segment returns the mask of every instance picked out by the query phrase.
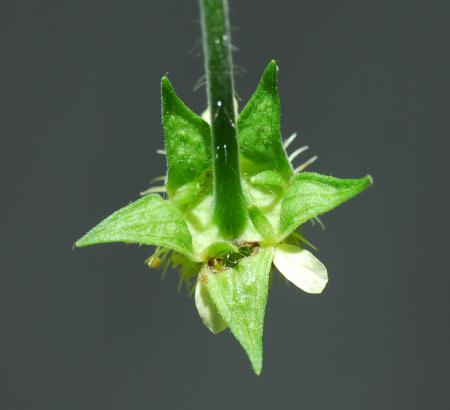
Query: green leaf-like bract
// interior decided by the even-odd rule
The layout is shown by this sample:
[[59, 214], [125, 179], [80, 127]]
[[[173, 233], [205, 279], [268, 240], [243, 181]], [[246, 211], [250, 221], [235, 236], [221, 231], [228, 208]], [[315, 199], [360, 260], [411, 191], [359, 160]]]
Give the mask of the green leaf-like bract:
[[251, 181], [252, 185], [257, 186], [268, 187], [266, 186], [273, 187], [277, 187], [281, 189], [284, 189], [286, 182], [277, 172], [268, 170], [270, 171], [264, 171], [257, 174], [251, 177], [250, 181]]
[[237, 121], [238, 137], [241, 154], [251, 161], [256, 168], [256, 172], [267, 171], [274, 171], [280, 174], [284, 180], [288, 180], [292, 175], [292, 170], [287, 158], [281, 142], [280, 119], [280, 102], [277, 87], [277, 67], [275, 61], [271, 61], [266, 68], [262, 76], [259, 84], [255, 92], [239, 116]]
[[176, 94], [170, 82], [167, 77], [163, 77], [161, 81], [162, 105], [162, 117], [164, 133], [165, 147], [167, 159], [167, 188], [169, 195], [174, 195], [177, 188], [186, 184], [191, 183], [200, 177], [204, 171], [211, 169], [212, 154], [211, 153], [211, 133], [209, 125], [200, 117], [191, 111]]
[[103, 243], [122, 242], [149, 245], [157, 245], [169, 248], [188, 256], [192, 254], [192, 238], [184, 218], [180, 211], [173, 205], [156, 194], [150, 194], [113, 213], [76, 242], [74, 246], [81, 247]]
[[253, 205], [253, 206], [249, 207], [249, 216], [255, 228], [262, 238], [267, 241], [273, 240], [276, 236], [273, 228], [270, 222], [261, 210], [257, 207]]
[[341, 179], [329, 176], [320, 175], [315, 173], [301, 173], [293, 177], [282, 199], [280, 221], [280, 240], [287, 236], [300, 225], [310, 219], [329, 211], [363, 191], [372, 184], [372, 178], [368, 176], [358, 179]]
[[235, 267], [221, 272], [215, 272], [206, 264], [202, 273], [206, 275], [206, 285], [210, 295], [220, 314], [246, 352], [256, 374], [260, 374], [262, 367], [262, 340], [265, 309], [267, 299], [270, 270], [273, 257], [273, 248], [260, 248], [256, 255], [243, 258]]

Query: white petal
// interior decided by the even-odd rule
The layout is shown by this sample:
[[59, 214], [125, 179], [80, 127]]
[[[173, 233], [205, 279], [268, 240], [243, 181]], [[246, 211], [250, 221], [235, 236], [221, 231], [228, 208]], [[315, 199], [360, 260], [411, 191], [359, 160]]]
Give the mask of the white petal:
[[291, 282], [306, 292], [317, 294], [322, 292], [328, 281], [328, 276], [326, 267], [312, 254], [306, 250], [290, 244], [281, 244], [276, 247], [273, 261], [278, 270]]
[[200, 317], [205, 326], [212, 332], [216, 334], [222, 331], [227, 328], [227, 325], [218, 312], [209, 294], [205, 285], [198, 279], [196, 286], [195, 293], [195, 303]]
[[201, 118], [210, 125], [211, 119], [210, 109], [208, 108], [206, 108], [201, 115]]
[[[210, 125], [211, 125], [211, 112], [209, 107], [208, 107], [202, 112], [201, 117], [202, 119]], [[238, 115], [238, 101], [235, 97], [233, 100], [234, 102], [234, 106], [235, 116], [237, 119]]]

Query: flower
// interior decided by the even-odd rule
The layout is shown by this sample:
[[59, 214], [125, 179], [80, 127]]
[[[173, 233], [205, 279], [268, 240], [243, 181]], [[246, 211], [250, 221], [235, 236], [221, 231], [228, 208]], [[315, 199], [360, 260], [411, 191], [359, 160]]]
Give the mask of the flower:
[[[163, 185], [153, 187], [144, 192], [142, 198], [117, 211], [103, 221], [75, 243], [77, 247], [113, 242], [122, 242], [156, 246], [156, 251], [147, 261], [150, 267], [173, 267], [180, 272], [180, 284], [195, 285], [195, 302], [200, 318], [209, 330], [217, 334], [228, 327], [247, 353], [255, 373], [260, 374], [262, 367], [262, 336], [272, 263], [291, 282], [308, 293], [321, 293], [328, 280], [327, 269], [316, 257], [302, 246], [309, 243], [296, 231], [301, 225], [332, 209], [363, 191], [373, 183], [370, 176], [357, 179], [341, 179], [303, 171], [318, 157], [313, 157], [295, 168], [293, 162], [307, 147], [298, 148], [289, 155], [285, 151], [295, 139], [295, 134], [282, 143], [280, 135], [280, 105], [277, 87], [277, 67], [273, 60], [267, 67], [254, 94], [239, 115], [237, 121], [241, 193], [236, 204], [232, 191], [220, 206], [231, 214], [236, 206], [245, 210], [244, 218], [236, 231], [240, 234], [231, 236], [223, 230], [213, 211], [217, 202], [213, 185], [214, 171], [211, 144], [211, 125], [190, 110], [176, 94], [167, 76], [162, 78], [162, 112], [167, 170]], [[226, 144], [223, 148], [226, 157], [227, 151]]]

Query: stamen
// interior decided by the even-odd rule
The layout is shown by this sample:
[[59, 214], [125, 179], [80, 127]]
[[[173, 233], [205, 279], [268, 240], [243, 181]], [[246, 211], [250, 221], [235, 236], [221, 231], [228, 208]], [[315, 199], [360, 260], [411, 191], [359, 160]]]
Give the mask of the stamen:
[[313, 249], [317, 251], [318, 251], [318, 248], [304, 237], [300, 234], [297, 232], [295, 231], [291, 234], [296, 241], [305, 243], [307, 245]]
[[151, 179], [150, 182], [151, 183], [162, 181], [164, 181], [166, 177], [165, 175], [161, 175], [163, 176], [159, 176]]
[[157, 193], [161, 192], [162, 193], [166, 193], [166, 187], [164, 186], [154, 186], [156, 187], [151, 187], [144, 191], [140, 192], [141, 197], [142, 196], [152, 193]]
[[162, 263], [164, 264], [163, 269], [161, 275], [161, 279], [164, 279], [169, 268], [171, 263], [170, 256], [171, 252], [168, 252], [163, 255], [164, 257]]
[[320, 226], [322, 230], [326, 230], [326, 228], [323, 222], [320, 218], [316, 216], [312, 219]]
[[288, 161], [292, 163], [293, 160], [299, 155], [303, 152], [309, 149], [309, 146], [304, 146], [297, 149], [291, 154], [289, 155], [288, 160]]
[[299, 173], [309, 166], [311, 164], [317, 160], [318, 158], [318, 156], [314, 156], [296, 168], [294, 171], [295, 174]]
[[297, 136], [297, 133], [294, 133], [284, 141], [283, 144], [284, 149], [288, 149], [287, 148]]

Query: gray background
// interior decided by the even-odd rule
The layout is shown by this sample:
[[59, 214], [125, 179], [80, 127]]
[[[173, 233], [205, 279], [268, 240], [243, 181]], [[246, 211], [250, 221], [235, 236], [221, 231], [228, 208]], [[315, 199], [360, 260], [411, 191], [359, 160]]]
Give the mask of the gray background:
[[2, 0], [0, 8], [0, 115], [2, 195], [2, 250], [0, 282], [0, 408], [5, 410], [138, 409], [307, 409], [320, 410], [403, 409], [449, 409], [449, 391], [448, 150], [449, 127], [449, 1], [232, 1], [234, 40], [241, 50], [234, 60], [248, 71], [237, 78], [237, 89], [245, 103], [270, 57], [279, 60], [284, 136], [299, 131], [298, 144], [308, 144], [320, 158], [312, 170], [347, 178], [373, 173], [376, 187], [323, 218], [328, 230], [308, 226], [307, 235], [320, 249], [319, 257], [328, 266], [331, 282], [322, 296], [307, 295], [293, 287], [273, 286], [266, 315], [264, 372], [259, 379], [253, 375], [242, 350], [228, 333], [213, 337], [199, 321], [191, 298], [176, 293], [176, 275], [170, 272], [162, 282], [159, 272], [147, 270], [143, 263], [151, 249], [116, 245], [72, 251], [72, 243], [107, 214], [136, 199], [151, 177], [164, 173], [164, 159], [154, 151], [161, 146], [159, 79], [167, 71], [178, 92], [194, 110], [202, 111], [205, 104], [204, 88], [193, 94], [193, 85], [202, 73], [202, 59], [189, 52], [200, 35], [196, 1]]

